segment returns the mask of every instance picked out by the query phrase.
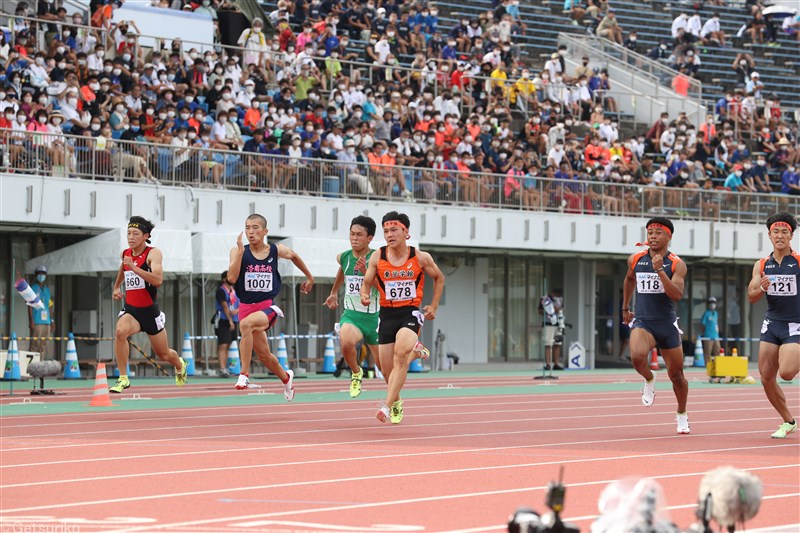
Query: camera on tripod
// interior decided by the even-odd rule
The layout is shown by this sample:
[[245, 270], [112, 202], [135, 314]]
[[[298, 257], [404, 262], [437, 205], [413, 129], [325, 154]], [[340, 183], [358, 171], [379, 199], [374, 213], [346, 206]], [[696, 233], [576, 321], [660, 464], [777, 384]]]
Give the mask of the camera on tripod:
[[558, 481], [553, 481], [549, 484], [544, 504], [552, 511], [541, 515], [530, 508], [520, 508], [509, 518], [508, 527], [508, 533], [579, 533], [580, 529], [569, 523], [565, 523], [560, 519], [560, 514], [564, 507], [566, 487], [562, 484], [564, 467], [560, 467]]

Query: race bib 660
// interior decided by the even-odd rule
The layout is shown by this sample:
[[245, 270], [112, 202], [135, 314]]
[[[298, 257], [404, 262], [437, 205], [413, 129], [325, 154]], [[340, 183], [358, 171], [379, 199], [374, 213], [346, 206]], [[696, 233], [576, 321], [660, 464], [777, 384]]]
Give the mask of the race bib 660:
[[245, 272], [244, 282], [245, 290], [249, 292], [271, 292], [273, 287], [272, 278], [272, 272]]
[[125, 291], [137, 290], [145, 289], [145, 283], [144, 279], [133, 271], [125, 270], [124, 275]]

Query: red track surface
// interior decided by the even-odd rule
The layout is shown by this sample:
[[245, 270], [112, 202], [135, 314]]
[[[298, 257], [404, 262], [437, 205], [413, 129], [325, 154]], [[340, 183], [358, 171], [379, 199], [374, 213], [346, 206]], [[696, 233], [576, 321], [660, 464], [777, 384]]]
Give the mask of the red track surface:
[[[0, 523], [5, 531], [49, 524], [53, 531], [443, 531], [447, 530], [502, 531], [509, 514], [521, 505], [543, 510], [545, 487], [565, 464], [567, 495], [565, 516], [586, 531], [597, 513], [597, 497], [609, 482], [627, 476], [651, 476], [663, 486], [672, 519], [684, 528], [692, 522], [698, 484], [703, 474], [716, 466], [729, 465], [754, 471], [764, 482], [765, 495], [760, 512], [747, 528], [783, 526], [773, 531], [796, 532], [800, 521], [800, 441], [796, 433], [782, 441], [768, 438], [780, 422], [758, 386], [725, 386], [690, 391], [691, 436], [675, 435], [674, 398], [662, 388], [653, 408], [642, 408], [636, 392], [605, 392], [525, 394], [406, 399], [406, 416], [401, 426], [380, 425], [374, 418], [375, 406], [371, 400], [225, 407], [123, 411], [2, 418], [2, 463], [0, 467]], [[179, 391], [159, 387], [139, 391], [148, 396], [209, 395], [209, 387], [202, 384]], [[472, 378], [457, 381], [458, 386], [491, 387], [523, 383], [516, 379]], [[302, 383], [317, 392], [343, 389], [346, 381]], [[410, 388], [437, 388], [443, 384], [430, 378], [409, 381]], [[796, 413], [800, 397], [797, 386], [783, 387]], [[593, 383], [619, 380], [619, 376], [594, 376]], [[571, 375], [569, 383], [581, 382]]]

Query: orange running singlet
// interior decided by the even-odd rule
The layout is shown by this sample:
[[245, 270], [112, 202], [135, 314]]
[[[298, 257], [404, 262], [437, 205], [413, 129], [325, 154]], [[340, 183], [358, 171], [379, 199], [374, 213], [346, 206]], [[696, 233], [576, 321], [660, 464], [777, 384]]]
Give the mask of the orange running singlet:
[[387, 247], [380, 247], [380, 258], [377, 268], [381, 308], [400, 307], [419, 307], [422, 301], [424, 282], [424, 274], [422, 270], [414, 247], [409, 247], [408, 259], [400, 266], [391, 265], [387, 257]]

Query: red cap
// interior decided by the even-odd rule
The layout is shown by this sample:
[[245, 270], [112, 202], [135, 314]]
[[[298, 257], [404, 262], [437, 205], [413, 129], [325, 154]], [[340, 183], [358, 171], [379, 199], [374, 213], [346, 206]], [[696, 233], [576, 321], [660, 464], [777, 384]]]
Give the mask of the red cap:
[[734, 167], [734, 170], [742, 170], [745, 168], [742, 165], [738, 164], [737, 163]]

